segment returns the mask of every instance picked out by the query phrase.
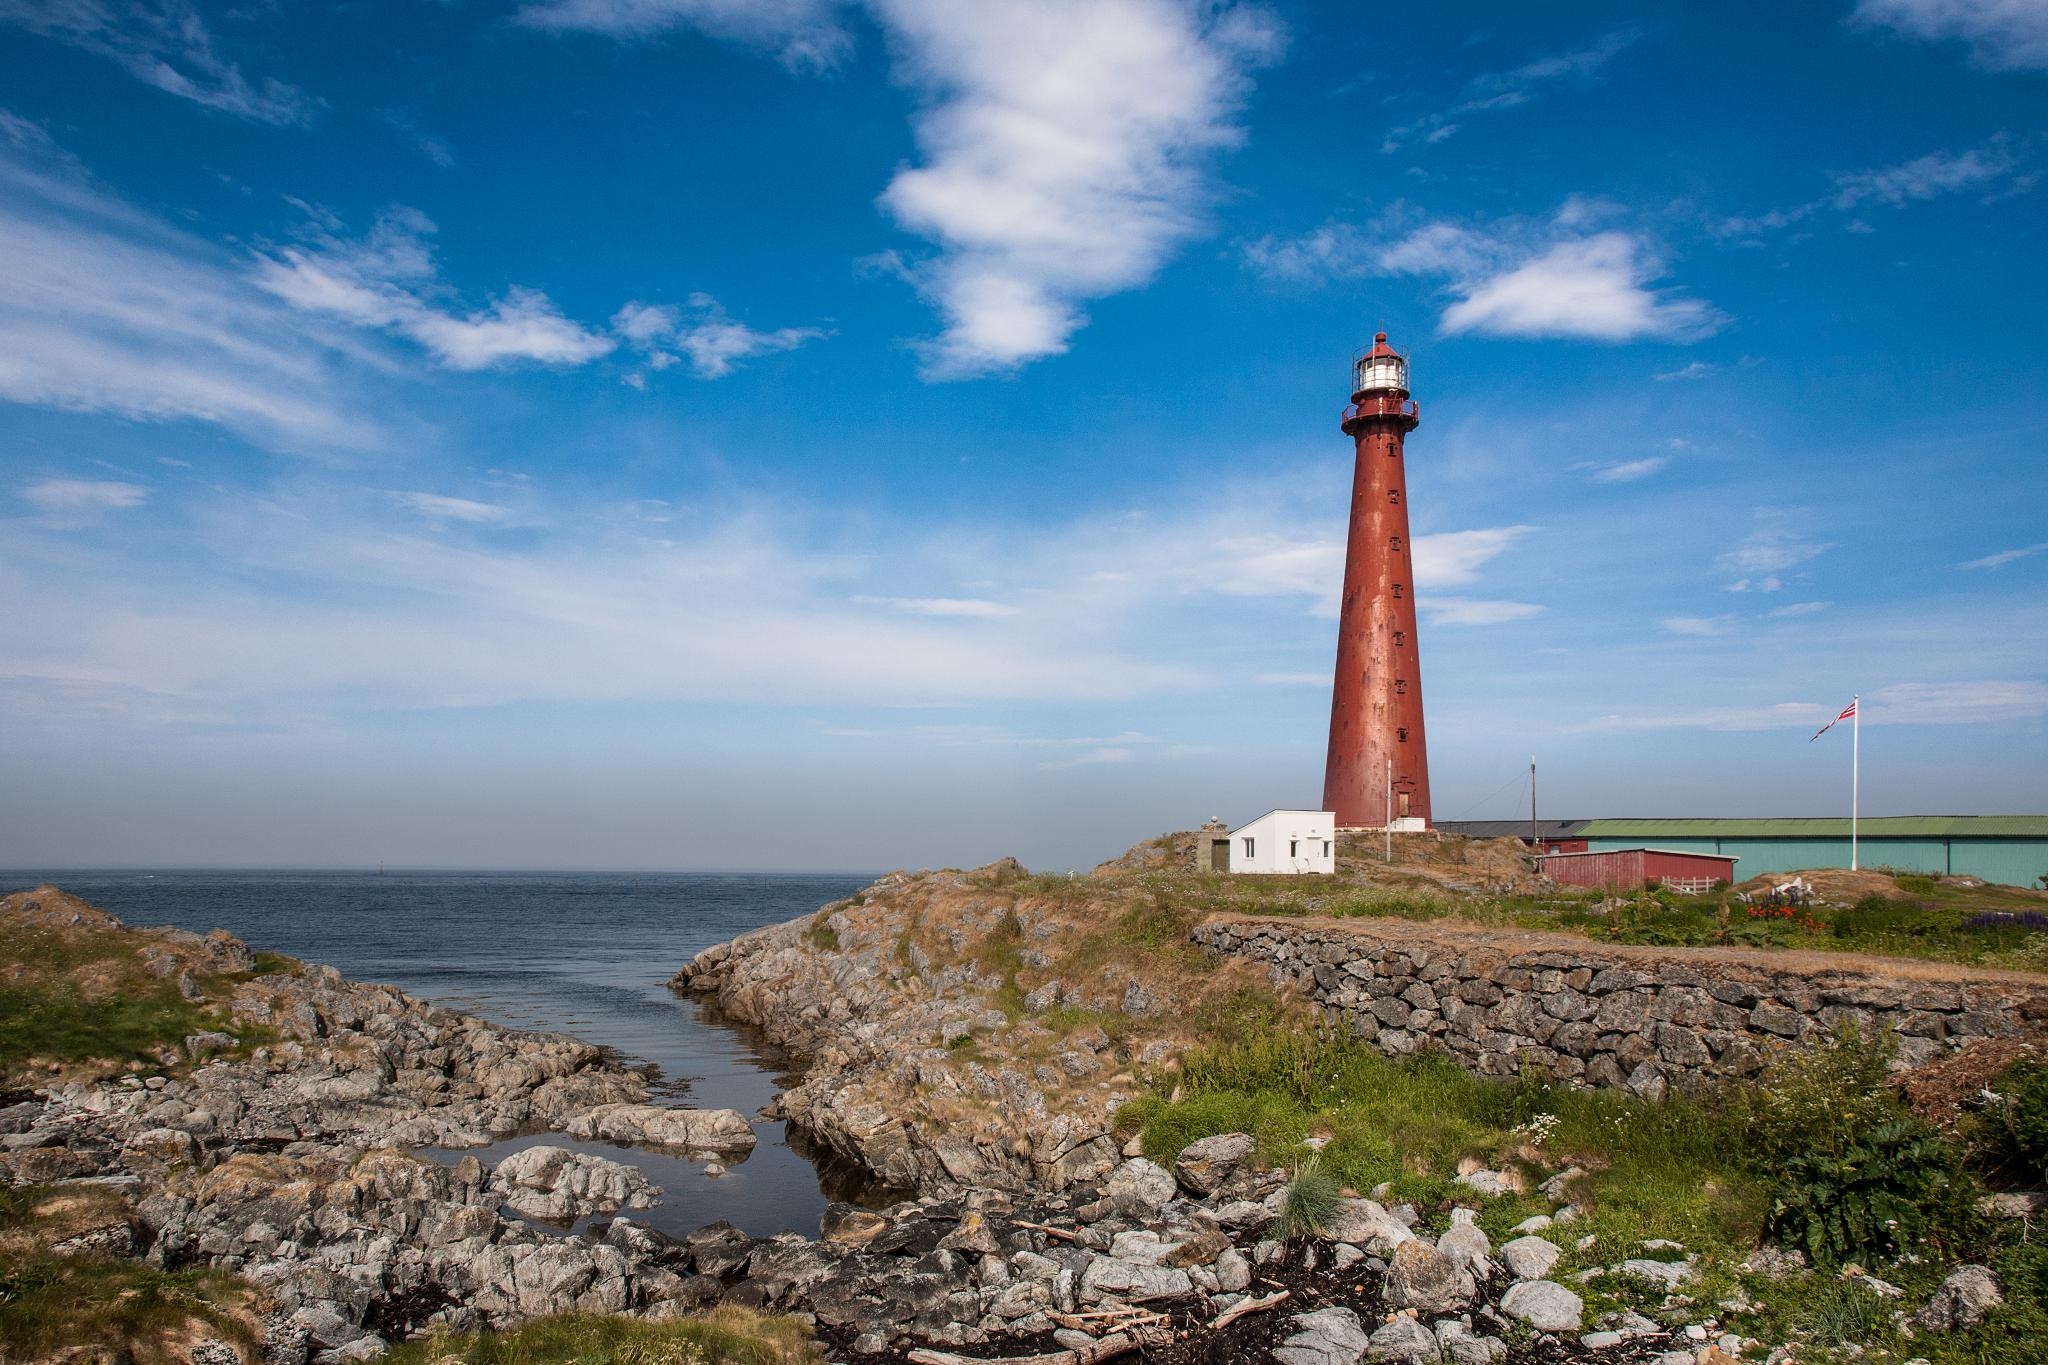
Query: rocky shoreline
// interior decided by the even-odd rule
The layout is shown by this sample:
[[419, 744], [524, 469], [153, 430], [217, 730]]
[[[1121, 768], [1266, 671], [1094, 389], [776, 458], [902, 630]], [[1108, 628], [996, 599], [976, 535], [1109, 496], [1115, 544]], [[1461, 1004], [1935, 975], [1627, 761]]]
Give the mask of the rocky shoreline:
[[[1134, 1352], [1153, 1362], [1277, 1361], [1287, 1365], [1502, 1365], [1570, 1360], [1677, 1365], [1788, 1357], [1723, 1328], [1742, 1301], [1696, 1295], [1696, 1257], [1672, 1242], [1602, 1249], [1613, 1263], [1555, 1280], [1560, 1237], [1582, 1216], [1569, 1169], [1540, 1185], [1548, 1206], [1497, 1247], [1478, 1224], [1480, 1207], [1518, 1175], [1477, 1169], [1459, 1178], [1471, 1199], [1430, 1213], [1345, 1192], [1310, 1220], [1291, 1207], [1285, 1176], [1258, 1168], [1249, 1134], [1203, 1138], [1162, 1167], [1115, 1135], [1115, 1109], [1178, 1055], [1197, 1006], [1111, 954], [1059, 954], [1098, 907], [989, 891], [1012, 873], [1003, 868], [897, 877], [817, 916], [759, 930], [702, 954], [675, 978], [807, 1059], [810, 1071], [779, 1103], [793, 1125], [920, 1196], [877, 1211], [830, 1205], [817, 1236], [754, 1237], [721, 1222], [673, 1239], [632, 1217], [659, 1194], [632, 1165], [542, 1144], [488, 1166], [471, 1156], [448, 1165], [415, 1153], [539, 1131], [658, 1147], [707, 1159], [754, 1143], [745, 1115], [650, 1106], [647, 1079], [572, 1037], [515, 1032], [314, 966], [269, 971], [232, 935], [132, 929], [49, 887], [0, 901], [0, 931], [30, 926], [133, 937], [149, 972], [218, 1007], [228, 1021], [126, 1075], [53, 1075], [0, 1097], [0, 1183], [100, 1198], [98, 1222], [70, 1228], [47, 1252], [224, 1268], [261, 1289], [251, 1347], [208, 1337], [186, 1352], [195, 1365], [341, 1365], [426, 1331], [496, 1329], [571, 1310], [670, 1320], [722, 1305], [808, 1316], [831, 1360], [1023, 1359], [1076, 1365]], [[1935, 1299], [1955, 1324], [1980, 1319], [1999, 1291], [1982, 1267], [1964, 1267]], [[1638, 1309], [1589, 1310], [1584, 1281], [1635, 1285]], [[1013, 963], [1062, 974], [1015, 1000]], [[1765, 1278], [1808, 1275], [1792, 1255], [1753, 1266]], [[544, 1227], [594, 1215], [602, 1220], [571, 1236]], [[1226, 965], [1201, 990], [1233, 988]]]

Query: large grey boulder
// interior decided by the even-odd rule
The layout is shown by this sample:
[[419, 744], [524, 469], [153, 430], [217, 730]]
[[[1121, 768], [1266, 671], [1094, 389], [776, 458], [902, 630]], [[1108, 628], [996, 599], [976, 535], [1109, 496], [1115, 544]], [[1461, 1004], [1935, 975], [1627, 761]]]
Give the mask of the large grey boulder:
[[1510, 1287], [1499, 1304], [1502, 1312], [1542, 1332], [1574, 1332], [1580, 1330], [1584, 1305], [1579, 1296], [1563, 1286], [1548, 1280], [1520, 1281]]
[[1348, 1309], [1333, 1307], [1297, 1316], [1292, 1323], [1296, 1331], [1272, 1350], [1273, 1358], [1282, 1365], [1357, 1365], [1369, 1348], [1370, 1340], [1358, 1317]]
[[747, 1118], [732, 1110], [670, 1109], [652, 1105], [619, 1103], [600, 1105], [569, 1118], [562, 1130], [579, 1139], [643, 1144], [699, 1152], [727, 1153], [752, 1150], [758, 1140]]
[[1371, 1199], [1341, 1199], [1322, 1235], [1328, 1241], [1349, 1243], [1381, 1256], [1390, 1255], [1399, 1245], [1415, 1239], [1413, 1233], [1381, 1205]]
[[1697, 1273], [1690, 1263], [1653, 1260], [1645, 1258], [1626, 1259], [1616, 1267], [1614, 1272], [1663, 1289], [1668, 1292], [1673, 1291], [1695, 1278]]
[[1411, 1307], [1433, 1316], [1462, 1306], [1470, 1301], [1476, 1289], [1474, 1278], [1464, 1265], [1424, 1242], [1412, 1238], [1395, 1248], [1382, 1284], [1384, 1299], [1388, 1306], [1395, 1309]]
[[1111, 1256], [1098, 1256], [1090, 1260], [1080, 1279], [1079, 1292], [1082, 1301], [1091, 1303], [1108, 1299], [1134, 1303], [1177, 1297], [1191, 1293], [1194, 1286], [1185, 1270], [1142, 1263]]
[[1104, 1193], [1110, 1198], [1126, 1198], [1150, 1208], [1159, 1208], [1174, 1198], [1179, 1190], [1174, 1175], [1158, 1165], [1142, 1157], [1128, 1159], [1113, 1171], [1104, 1185]]
[[1468, 1323], [1459, 1319], [1446, 1319], [1436, 1324], [1435, 1331], [1437, 1344], [1447, 1365], [1498, 1365], [1508, 1354], [1507, 1344], [1500, 1339], [1475, 1333]]
[[493, 1177], [493, 1189], [507, 1206], [524, 1215], [556, 1223], [569, 1223], [585, 1215], [614, 1213], [623, 1208], [645, 1208], [657, 1203], [661, 1190], [650, 1184], [638, 1169], [604, 1158], [576, 1152], [559, 1146], [541, 1145], [519, 1151], [500, 1162]]
[[1922, 1330], [1939, 1332], [1968, 1330], [1980, 1324], [1991, 1309], [2002, 1306], [2004, 1301], [1998, 1280], [1988, 1268], [1978, 1265], [1965, 1265], [1958, 1268], [1947, 1277], [1913, 1320]]
[[1501, 1261], [1516, 1280], [1538, 1280], [1548, 1275], [1561, 1258], [1561, 1251], [1555, 1244], [1539, 1236], [1527, 1235], [1512, 1240], [1501, 1247]]
[[1482, 1279], [1492, 1274], [1490, 1238], [1476, 1224], [1474, 1211], [1462, 1208], [1452, 1210], [1452, 1225], [1437, 1241], [1437, 1251], [1462, 1265], [1476, 1277]]
[[1231, 1133], [1200, 1139], [1184, 1148], [1175, 1161], [1174, 1172], [1182, 1187], [1199, 1197], [1214, 1193], [1243, 1169], [1253, 1156], [1256, 1144], [1251, 1134]]
[[1438, 1365], [1442, 1355], [1437, 1340], [1428, 1328], [1412, 1318], [1397, 1317], [1373, 1332], [1368, 1343], [1366, 1360], [1399, 1362], [1403, 1365]]

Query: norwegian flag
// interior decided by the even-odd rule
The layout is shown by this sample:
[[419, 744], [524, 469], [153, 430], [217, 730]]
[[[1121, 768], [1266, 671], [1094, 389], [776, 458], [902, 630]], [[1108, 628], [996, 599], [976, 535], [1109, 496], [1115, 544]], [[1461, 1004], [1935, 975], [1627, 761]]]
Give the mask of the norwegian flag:
[[1849, 706], [1842, 711], [1836, 718], [1825, 725], [1812, 736], [1809, 741], [1811, 743], [1841, 721], [1851, 719], [1857, 715], [1857, 701], [1853, 699]]

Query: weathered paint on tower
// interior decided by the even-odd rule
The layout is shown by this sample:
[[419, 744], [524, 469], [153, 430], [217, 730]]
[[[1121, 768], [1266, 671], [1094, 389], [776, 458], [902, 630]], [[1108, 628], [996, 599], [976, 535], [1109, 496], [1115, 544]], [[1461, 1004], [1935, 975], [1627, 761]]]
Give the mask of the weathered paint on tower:
[[1419, 423], [1419, 406], [1410, 400], [1407, 362], [1379, 333], [1372, 350], [1354, 364], [1352, 404], [1344, 414], [1343, 430], [1355, 440], [1355, 466], [1323, 803], [1342, 827], [1381, 826], [1389, 819], [1431, 819], [1403, 438]]

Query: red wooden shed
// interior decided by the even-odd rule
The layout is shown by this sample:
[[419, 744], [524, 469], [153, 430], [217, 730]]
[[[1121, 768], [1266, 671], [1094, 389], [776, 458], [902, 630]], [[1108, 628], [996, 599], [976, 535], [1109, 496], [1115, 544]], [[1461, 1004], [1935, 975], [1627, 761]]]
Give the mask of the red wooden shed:
[[1630, 891], [1654, 883], [1676, 891], [1694, 893], [1710, 890], [1717, 884], [1732, 882], [1736, 857], [1708, 853], [1645, 848], [1549, 853], [1538, 856], [1542, 874], [1559, 883]]

